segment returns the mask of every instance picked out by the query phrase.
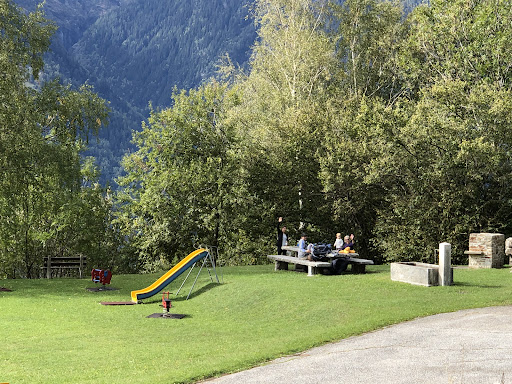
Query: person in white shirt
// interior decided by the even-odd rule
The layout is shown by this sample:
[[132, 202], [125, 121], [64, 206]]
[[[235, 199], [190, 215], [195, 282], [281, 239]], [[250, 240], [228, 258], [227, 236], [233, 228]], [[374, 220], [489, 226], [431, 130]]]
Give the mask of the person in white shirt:
[[341, 233], [337, 233], [336, 235], [336, 239], [334, 243], [334, 248], [335, 250], [339, 250], [341, 249], [343, 245], [343, 241]]

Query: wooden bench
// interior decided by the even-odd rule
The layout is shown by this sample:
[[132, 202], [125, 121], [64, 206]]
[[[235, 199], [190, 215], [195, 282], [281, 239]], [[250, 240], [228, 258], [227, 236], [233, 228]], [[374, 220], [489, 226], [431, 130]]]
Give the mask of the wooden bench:
[[303, 265], [308, 267], [308, 276], [314, 276], [317, 272], [319, 268], [326, 268], [330, 267], [330, 262], [312, 261], [291, 256], [279, 255], [268, 255], [267, 257], [275, 262], [275, 270], [288, 270], [288, 264]]
[[43, 261], [44, 263], [43, 267], [41, 267], [42, 270], [46, 270], [46, 277], [51, 280], [52, 276], [52, 271], [57, 270], [60, 275], [64, 271], [68, 270], [70, 271], [74, 270], [78, 270], [79, 277], [82, 278], [83, 272], [86, 265], [86, 256], [81, 255], [79, 256], [53, 257], [45, 257]]

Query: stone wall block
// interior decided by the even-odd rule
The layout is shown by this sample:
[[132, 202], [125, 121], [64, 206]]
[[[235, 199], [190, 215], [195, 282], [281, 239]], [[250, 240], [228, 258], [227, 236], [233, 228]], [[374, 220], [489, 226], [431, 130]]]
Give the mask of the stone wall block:
[[500, 268], [504, 265], [505, 251], [505, 238], [503, 234], [487, 233], [472, 233], [469, 237], [469, 251], [476, 252], [482, 252], [482, 255], [469, 255], [469, 266], [472, 268]]

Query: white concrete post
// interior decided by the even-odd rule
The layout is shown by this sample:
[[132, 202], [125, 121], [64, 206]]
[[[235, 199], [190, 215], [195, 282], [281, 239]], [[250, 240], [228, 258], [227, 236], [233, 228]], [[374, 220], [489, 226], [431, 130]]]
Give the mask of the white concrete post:
[[451, 243], [439, 243], [439, 286], [447, 286], [452, 285], [451, 264]]

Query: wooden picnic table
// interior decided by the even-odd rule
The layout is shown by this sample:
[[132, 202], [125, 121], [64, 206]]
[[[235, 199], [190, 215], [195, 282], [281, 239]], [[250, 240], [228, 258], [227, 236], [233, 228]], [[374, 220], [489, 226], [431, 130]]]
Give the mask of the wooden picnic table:
[[[343, 258], [347, 260], [351, 266], [353, 273], [365, 273], [365, 269], [366, 265], [372, 265], [375, 263], [371, 260], [358, 258], [359, 254], [357, 253], [340, 253], [336, 251], [332, 252], [322, 256], [324, 256], [330, 259], [339, 258]], [[298, 257], [299, 247], [297, 246], [291, 246], [281, 246], [282, 249], [295, 254], [294, 256]], [[317, 267], [322, 267], [321, 265]]]
[[[298, 246], [282, 246], [281, 249], [291, 252], [296, 252], [294, 253], [298, 254], [299, 248]], [[297, 256], [296, 254], [295, 256]]]

